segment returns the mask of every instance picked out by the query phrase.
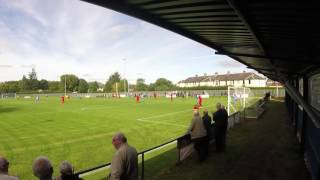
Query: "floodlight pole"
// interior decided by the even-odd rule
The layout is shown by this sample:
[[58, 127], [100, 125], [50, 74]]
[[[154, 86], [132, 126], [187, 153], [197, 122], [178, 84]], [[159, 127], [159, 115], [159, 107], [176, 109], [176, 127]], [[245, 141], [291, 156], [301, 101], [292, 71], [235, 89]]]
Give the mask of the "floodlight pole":
[[230, 86], [228, 86], [228, 100], [226, 101], [228, 101], [227, 105], [228, 103], [227, 110], [229, 116], [230, 114], [230, 104], [231, 106], [230, 99]]
[[116, 96], [118, 97], [119, 96], [118, 91], [118, 83], [116, 81]]
[[276, 97], [279, 97], [279, 87], [277, 82], [276, 85]]
[[65, 76], [65, 98], [66, 96], [66, 74]]
[[124, 93], [126, 93], [126, 88], [125, 75], [126, 61], [125, 57], [124, 59], [122, 59], [124, 62], [124, 70], [123, 74], [124, 88]]
[[244, 86], [243, 93], [243, 97], [244, 109], [246, 106], [245, 102], [246, 103], [245, 97], [246, 99], [246, 95], [245, 92], [246, 94], [245, 88]]

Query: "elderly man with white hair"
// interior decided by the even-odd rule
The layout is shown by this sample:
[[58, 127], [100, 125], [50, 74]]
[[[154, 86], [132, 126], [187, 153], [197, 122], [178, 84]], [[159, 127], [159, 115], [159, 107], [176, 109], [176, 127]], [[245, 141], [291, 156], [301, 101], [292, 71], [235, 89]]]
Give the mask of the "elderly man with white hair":
[[61, 175], [56, 179], [59, 180], [82, 180], [82, 179], [75, 175], [74, 172], [74, 167], [67, 161], [63, 161], [60, 165], [60, 173]]
[[114, 135], [112, 139], [112, 143], [116, 150], [116, 152], [112, 160], [111, 165], [111, 171], [109, 177], [110, 180], [138, 180], [138, 157], [136, 149], [132, 147], [127, 143], [127, 139], [123, 133], [119, 132]]
[[216, 152], [220, 153], [225, 151], [226, 143], [226, 135], [228, 124], [228, 114], [223, 105], [220, 104], [222, 103], [217, 103], [216, 107], [217, 109], [218, 110], [214, 113], [213, 113], [214, 131], [215, 136]]
[[53, 172], [53, 168], [51, 164], [51, 163], [47, 157], [43, 156], [40, 156], [36, 158], [33, 163], [33, 174], [41, 180], [53, 180], [52, 176]]
[[194, 110], [192, 121], [187, 131], [187, 133], [190, 133], [191, 139], [194, 144], [194, 147], [198, 154], [199, 160], [200, 162], [205, 160], [206, 156], [206, 137], [207, 133], [206, 129], [199, 112], [198, 110]]
[[0, 156], [0, 180], [18, 180], [18, 178], [17, 177], [9, 176], [8, 174], [9, 164], [8, 160], [4, 157]]

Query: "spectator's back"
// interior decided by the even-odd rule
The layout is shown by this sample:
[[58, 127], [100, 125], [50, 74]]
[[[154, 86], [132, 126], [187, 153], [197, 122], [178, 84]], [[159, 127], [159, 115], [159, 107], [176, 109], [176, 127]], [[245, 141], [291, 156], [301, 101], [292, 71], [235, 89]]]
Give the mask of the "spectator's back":
[[0, 157], [0, 180], [18, 180], [18, 178], [13, 176], [10, 176], [8, 175], [9, 163], [6, 158], [5, 158], [1, 156]]

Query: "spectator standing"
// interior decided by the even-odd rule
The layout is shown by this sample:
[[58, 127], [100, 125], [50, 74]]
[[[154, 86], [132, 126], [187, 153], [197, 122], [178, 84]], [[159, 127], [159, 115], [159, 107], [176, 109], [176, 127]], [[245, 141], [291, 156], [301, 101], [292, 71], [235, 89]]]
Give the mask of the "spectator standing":
[[215, 127], [214, 131], [216, 144], [216, 151], [219, 152], [223, 152], [225, 151], [226, 143], [226, 135], [228, 124], [228, 114], [227, 112], [219, 102], [216, 106], [217, 110], [213, 115], [214, 127]]
[[18, 178], [13, 176], [9, 176], [8, 173], [9, 168], [9, 164], [8, 160], [4, 157], [0, 156], [0, 180], [18, 180]]
[[67, 161], [63, 161], [60, 165], [60, 173], [61, 175], [56, 179], [59, 180], [82, 180], [81, 178], [77, 177], [74, 173], [74, 169], [72, 165]]
[[113, 157], [111, 164], [111, 171], [109, 177], [110, 180], [138, 180], [138, 157], [136, 149], [127, 144], [127, 139], [123, 133], [118, 133], [113, 136], [112, 141], [113, 146], [115, 147], [116, 151], [115, 155]]
[[200, 162], [204, 160], [205, 160], [206, 156], [205, 149], [205, 145], [206, 137], [207, 133], [203, 122], [201, 118], [200, 113], [196, 110], [195, 109], [193, 116], [191, 124], [187, 132], [188, 133], [190, 133], [191, 139], [193, 141], [195, 150], [197, 151], [199, 159]]
[[211, 129], [211, 124], [212, 120], [208, 113], [208, 110], [206, 109], [204, 109], [203, 114], [203, 118], [202, 116], [203, 123], [205, 127], [207, 134], [205, 138], [205, 154], [208, 155], [209, 149], [209, 143], [212, 136], [211, 133], [212, 132]]
[[51, 163], [47, 157], [43, 156], [40, 156], [36, 158], [33, 163], [33, 174], [41, 180], [53, 180], [52, 176], [53, 172], [53, 168], [51, 164]]

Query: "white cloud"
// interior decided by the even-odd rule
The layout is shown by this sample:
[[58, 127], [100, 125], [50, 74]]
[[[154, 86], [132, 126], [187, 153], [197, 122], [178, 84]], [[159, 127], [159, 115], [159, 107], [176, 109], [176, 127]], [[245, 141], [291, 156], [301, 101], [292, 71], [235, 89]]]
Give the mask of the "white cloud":
[[[215, 56], [213, 50], [181, 36], [142, 21], [112, 11], [104, 8], [76, 0], [13, 0], [9, 1], [0, 0], [1, 15], [0, 24], [0, 64], [13, 68], [1, 68], [0, 81], [18, 79], [32, 70], [29, 65], [34, 65], [38, 73], [38, 77], [56, 81], [62, 73], [73, 73], [82, 78], [104, 82], [112, 72], [118, 71], [132, 82], [139, 77], [143, 77], [149, 82], [153, 82], [156, 78], [163, 77], [170, 79], [176, 82], [196, 73], [200, 75], [204, 72], [211, 73], [229, 68], [238, 70], [244, 67], [226, 57]], [[125, 65], [122, 59], [126, 59]]]

